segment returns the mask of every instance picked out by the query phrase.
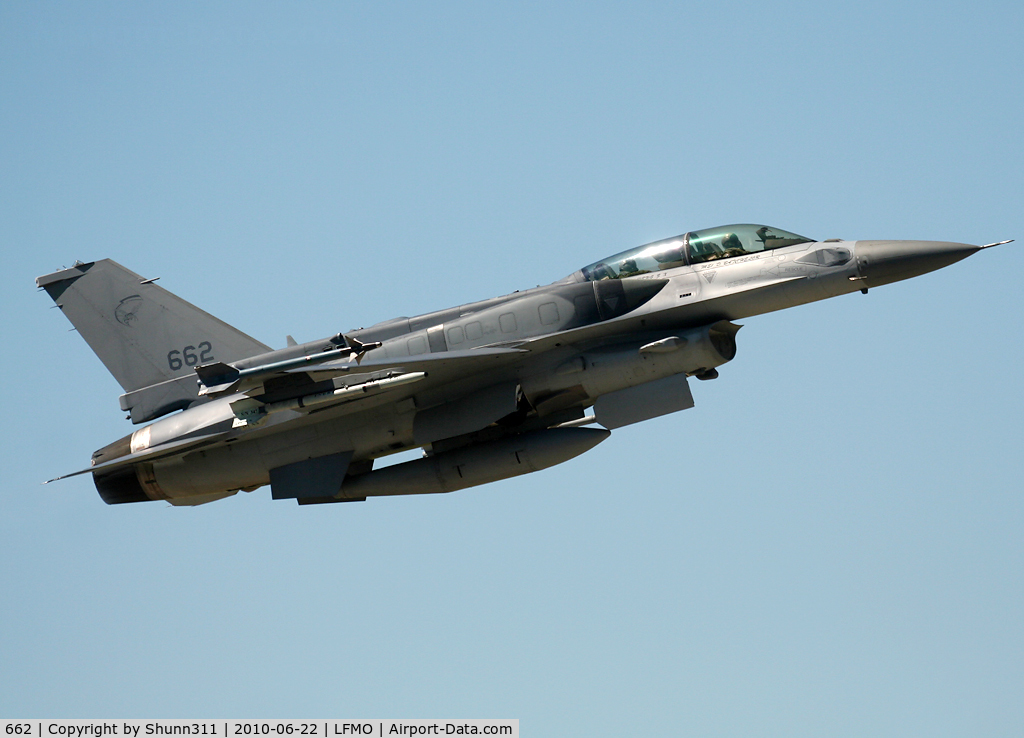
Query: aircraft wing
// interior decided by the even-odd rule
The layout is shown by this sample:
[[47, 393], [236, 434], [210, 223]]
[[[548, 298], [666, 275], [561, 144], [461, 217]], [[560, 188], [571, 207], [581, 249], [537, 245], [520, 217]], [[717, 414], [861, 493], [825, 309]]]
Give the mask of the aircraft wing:
[[393, 369], [404, 373], [425, 372], [435, 381], [467, 375], [513, 362], [529, 352], [524, 349], [509, 347], [484, 348], [423, 354], [405, 357], [366, 359], [359, 363], [352, 361], [338, 361], [287, 370], [286, 374], [305, 374], [316, 381], [367, 373], [383, 369]]
[[513, 348], [490, 348], [358, 361], [354, 358], [279, 369], [264, 373], [255, 373], [240, 390], [246, 397], [231, 402], [230, 406], [236, 417], [235, 427], [260, 424], [271, 414], [283, 411], [314, 412], [344, 404], [363, 405], [375, 398], [416, 383], [415, 392], [432, 389], [484, 372], [498, 369], [522, 357], [528, 352]]

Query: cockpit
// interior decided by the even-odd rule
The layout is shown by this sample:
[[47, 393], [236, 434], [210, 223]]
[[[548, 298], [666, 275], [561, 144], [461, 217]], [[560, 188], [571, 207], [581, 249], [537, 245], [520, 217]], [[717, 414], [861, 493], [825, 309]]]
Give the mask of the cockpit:
[[583, 278], [588, 281], [597, 281], [607, 279], [620, 279], [716, 260], [726, 259], [809, 242], [814, 240], [783, 230], [756, 224], [735, 224], [696, 231], [631, 249], [594, 263], [582, 269]]

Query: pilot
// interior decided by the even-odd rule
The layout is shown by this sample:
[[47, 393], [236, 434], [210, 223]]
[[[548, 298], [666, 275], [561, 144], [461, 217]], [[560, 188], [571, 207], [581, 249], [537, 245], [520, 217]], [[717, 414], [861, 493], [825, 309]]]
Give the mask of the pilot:
[[724, 252], [721, 258], [729, 258], [742, 255], [746, 253], [741, 241], [735, 233], [729, 233], [722, 238], [722, 247]]
[[619, 278], [631, 276], [636, 274], [640, 271], [637, 266], [635, 259], [631, 258], [627, 258], [621, 262], [619, 269]]
[[599, 264], [594, 265], [591, 271], [591, 280], [596, 281], [615, 278], [615, 274], [608, 265], [603, 262], [597, 263]]
[[695, 263], [704, 262], [726, 258], [722, 252], [720, 246], [712, 241], [705, 242], [697, 241], [691, 241], [690, 246], [691, 261]]
[[654, 257], [658, 263], [658, 270], [663, 270], [675, 268], [684, 265], [682, 250], [680, 246], [673, 246], [660, 253], [655, 254]]
[[689, 243], [689, 250], [691, 262], [694, 263], [705, 262], [708, 258], [708, 254], [709, 250], [703, 242], [692, 238]]

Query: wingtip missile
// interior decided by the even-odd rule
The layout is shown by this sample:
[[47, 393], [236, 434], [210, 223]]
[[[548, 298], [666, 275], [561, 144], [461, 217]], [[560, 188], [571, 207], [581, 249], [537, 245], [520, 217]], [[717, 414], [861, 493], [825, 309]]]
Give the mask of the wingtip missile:
[[330, 340], [337, 348], [243, 368], [220, 362], [195, 367], [199, 385], [199, 394], [217, 397], [242, 391], [247, 387], [253, 387], [276, 374], [303, 367], [317, 365], [337, 359], [345, 359], [359, 363], [366, 353], [381, 346], [381, 342], [362, 342], [339, 333]]

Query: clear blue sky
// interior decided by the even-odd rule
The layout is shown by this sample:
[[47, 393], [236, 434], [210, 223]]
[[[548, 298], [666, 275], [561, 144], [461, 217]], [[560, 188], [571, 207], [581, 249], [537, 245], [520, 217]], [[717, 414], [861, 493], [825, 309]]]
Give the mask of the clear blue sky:
[[133, 429], [116, 405], [120, 389], [32, 279], [74, 261], [111, 257], [275, 347], [291, 332], [299, 341], [553, 281], [596, 259], [648, 241], [726, 222], [762, 222], [817, 238], [912, 238], [982, 243], [1024, 236], [1021, 174], [1024, 163], [1024, 5], [981, 2], [701, 3], [0, 3], [0, 207], [4, 406], [0, 532], [0, 715], [11, 717], [520, 717], [523, 735], [1020, 736], [1024, 731], [1024, 400], [1021, 389], [1024, 244], [1009, 244], [918, 280], [744, 321], [737, 357], [714, 382], [694, 384], [695, 409], [618, 431], [595, 451], [546, 472], [448, 495], [300, 509], [260, 491], [195, 509], [103, 505], [87, 475], [42, 488], [40, 481], [86, 466], [92, 451]]

